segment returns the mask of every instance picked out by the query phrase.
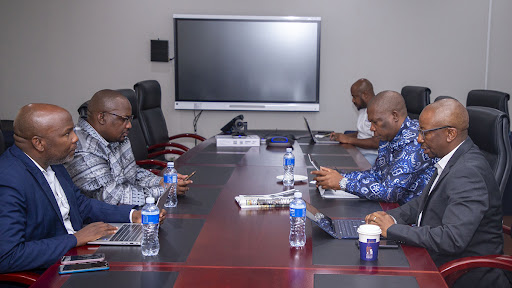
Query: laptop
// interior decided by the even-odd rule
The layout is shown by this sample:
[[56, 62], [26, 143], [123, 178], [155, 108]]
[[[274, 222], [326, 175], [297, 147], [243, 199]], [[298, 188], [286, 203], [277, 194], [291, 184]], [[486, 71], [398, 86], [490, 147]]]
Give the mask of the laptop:
[[[94, 241], [88, 242], [88, 244], [107, 245], [130, 246], [140, 246], [142, 239], [142, 225], [139, 223], [109, 223], [110, 225], [118, 227], [118, 229], [116, 233], [112, 235], [108, 235], [104, 237], [98, 239]], [[170, 188], [169, 186], [159, 198], [157, 202], [157, 207], [162, 210], [169, 194]]]
[[309, 125], [308, 121], [306, 117], [303, 117], [305, 121], [309, 134], [312, 140], [315, 144], [340, 144], [340, 142], [335, 140], [331, 140], [330, 137], [327, 136], [323, 137], [315, 137]]
[[316, 208], [310, 204], [311, 203], [306, 202], [306, 217], [309, 219], [323, 230], [334, 238], [339, 239], [358, 239], [359, 236], [357, 232], [357, 228], [361, 225], [365, 223], [364, 219], [338, 219], [334, 220], [327, 216], [323, 214]]
[[[360, 199], [360, 197], [356, 195], [347, 192], [343, 190], [324, 189], [320, 186], [316, 188], [318, 189], [320, 194], [323, 198], [344, 199]], [[310, 162], [316, 170], [320, 170], [320, 165], [315, 161], [311, 155], [312, 154], [307, 154], [308, 158]]]

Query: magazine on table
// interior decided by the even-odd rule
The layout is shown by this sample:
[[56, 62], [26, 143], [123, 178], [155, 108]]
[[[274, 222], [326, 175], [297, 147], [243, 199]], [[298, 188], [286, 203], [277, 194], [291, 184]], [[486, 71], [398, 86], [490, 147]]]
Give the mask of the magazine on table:
[[249, 208], [256, 209], [276, 208], [283, 207], [289, 207], [290, 202], [294, 199], [294, 193], [299, 190], [294, 189], [290, 189], [285, 191], [276, 193], [260, 195], [239, 195], [235, 197], [235, 200], [240, 207], [240, 208], [245, 209]]

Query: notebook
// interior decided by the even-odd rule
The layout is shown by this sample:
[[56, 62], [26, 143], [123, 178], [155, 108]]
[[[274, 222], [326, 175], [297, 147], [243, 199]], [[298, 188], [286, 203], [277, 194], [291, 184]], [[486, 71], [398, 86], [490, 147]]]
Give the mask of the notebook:
[[306, 203], [306, 217], [334, 238], [339, 239], [358, 239], [359, 237], [357, 232], [357, 228], [361, 225], [365, 223], [364, 219], [338, 219], [334, 220], [327, 216], [323, 214], [316, 208], [307, 202]]
[[[109, 223], [110, 225], [118, 227], [118, 230], [115, 234], [106, 236], [93, 241], [87, 243], [89, 244], [128, 246], [131, 245], [135, 246], [137, 245], [141, 245], [142, 235], [142, 225], [139, 223]], [[157, 202], [157, 207], [162, 210], [169, 194], [170, 188], [169, 186], [159, 198]]]
[[310, 127], [307, 119], [305, 118], [307, 117], [303, 117], [305, 121], [309, 134], [312, 140], [315, 144], [340, 144], [340, 142], [335, 140], [331, 140], [330, 137], [315, 137]]
[[[360, 197], [356, 195], [346, 192], [343, 190], [324, 189], [320, 186], [316, 188], [318, 188], [320, 195], [324, 198], [345, 199], [360, 199]], [[307, 154], [308, 158], [310, 162], [316, 170], [320, 170], [320, 166], [313, 158], [310, 154]]]

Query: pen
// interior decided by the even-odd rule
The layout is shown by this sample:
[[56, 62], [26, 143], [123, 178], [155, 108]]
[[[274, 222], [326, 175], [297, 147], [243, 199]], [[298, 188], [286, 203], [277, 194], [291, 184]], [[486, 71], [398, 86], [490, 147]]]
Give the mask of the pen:
[[187, 176], [184, 180], [185, 181], [189, 180], [196, 172], [197, 171], [193, 171], [192, 173]]

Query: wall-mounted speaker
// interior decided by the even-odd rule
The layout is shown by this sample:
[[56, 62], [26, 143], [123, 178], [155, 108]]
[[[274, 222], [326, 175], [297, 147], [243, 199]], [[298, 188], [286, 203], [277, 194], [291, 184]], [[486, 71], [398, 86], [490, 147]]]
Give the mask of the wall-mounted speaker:
[[151, 40], [151, 61], [156, 62], [169, 62], [169, 44], [167, 40]]

